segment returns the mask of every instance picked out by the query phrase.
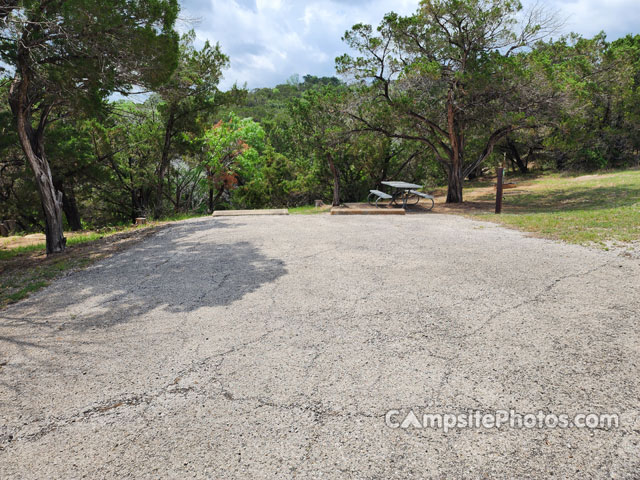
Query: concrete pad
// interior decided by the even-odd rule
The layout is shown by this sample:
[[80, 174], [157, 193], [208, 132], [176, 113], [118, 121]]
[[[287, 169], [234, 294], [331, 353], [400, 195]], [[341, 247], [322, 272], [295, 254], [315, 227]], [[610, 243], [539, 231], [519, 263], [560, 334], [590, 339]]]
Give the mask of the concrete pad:
[[289, 215], [288, 209], [256, 209], [254, 210], [222, 210], [213, 212], [212, 216], [216, 217], [227, 216], [242, 216], [265, 215]]
[[[639, 259], [531, 237], [517, 231], [452, 215], [411, 215], [401, 217], [304, 215], [193, 219], [172, 224], [128, 250], [59, 279], [27, 299], [0, 311], [0, 479], [134, 478], [386, 480], [431, 479], [637, 479], [640, 468], [640, 398]], [[384, 421], [389, 411], [441, 414], [487, 413], [512, 409], [519, 414], [620, 414], [619, 428], [453, 428], [395, 428]]]
[[331, 210], [331, 215], [405, 215], [406, 211], [401, 208], [397, 208], [355, 207], [333, 207]]

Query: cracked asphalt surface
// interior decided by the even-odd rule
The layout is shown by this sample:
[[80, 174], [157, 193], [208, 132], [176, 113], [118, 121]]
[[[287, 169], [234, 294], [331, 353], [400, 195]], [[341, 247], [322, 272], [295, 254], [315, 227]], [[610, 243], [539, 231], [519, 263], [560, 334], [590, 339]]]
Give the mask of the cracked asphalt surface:
[[[444, 215], [402, 216], [310, 216], [207, 218], [174, 224], [129, 250], [66, 277], [27, 300], [0, 312], [0, 478], [313, 478], [346, 479], [471, 478], [636, 478], [640, 477], [640, 347], [638, 326], [640, 261], [605, 252], [538, 239], [490, 224]], [[385, 426], [385, 413], [392, 409], [421, 414], [515, 409], [518, 413], [619, 413], [621, 425], [614, 429], [469, 429], [396, 429]]]

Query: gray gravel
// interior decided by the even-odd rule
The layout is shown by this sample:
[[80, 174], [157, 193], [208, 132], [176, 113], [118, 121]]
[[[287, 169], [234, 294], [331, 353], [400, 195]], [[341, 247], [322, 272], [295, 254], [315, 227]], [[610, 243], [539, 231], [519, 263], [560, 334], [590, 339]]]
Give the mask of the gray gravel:
[[[640, 477], [640, 347], [638, 326], [640, 261], [608, 253], [528, 237], [516, 231], [452, 216], [414, 215], [399, 217], [348, 217], [314, 216], [213, 218], [177, 223], [131, 249], [60, 280], [29, 299], [0, 313], [0, 478], [325, 478], [334, 479], [483, 478], [634, 478]], [[452, 429], [396, 429], [385, 426], [384, 413], [391, 409], [436, 413], [513, 409], [521, 413], [620, 413], [618, 429]]]

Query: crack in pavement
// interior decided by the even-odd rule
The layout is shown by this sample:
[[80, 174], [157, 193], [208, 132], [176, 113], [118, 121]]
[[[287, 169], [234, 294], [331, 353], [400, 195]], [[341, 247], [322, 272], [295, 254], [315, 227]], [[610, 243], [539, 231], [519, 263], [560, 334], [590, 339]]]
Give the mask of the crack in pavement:
[[447, 338], [458, 339], [465, 339], [475, 335], [481, 330], [498, 317], [510, 311], [518, 309], [527, 304], [536, 302], [541, 297], [552, 290], [554, 288], [561, 282], [569, 278], [579, 277], [591, 274], [605, 267], [610, 265], [610, 261], [584, 272], [574, 273], [562, 276], [556, 279], [532, 297], [512, 306], [506, 307], [491, 315], [475, 329], [468, 333], [460, 335], [448, 335]]
[[261, 342], [274, 333], [282, 330], [287, 327], [284, 326], [271, 330], [250, 341], [235, 346], [225, 351], [211, 355], [196, 362], [192, 362], [191, 366], [180, 371], [172, 382], [158, 389], [153, 393], [145, 393], [129, 395], [113, 398], [101, 404], [86, 408], [80, 412], [65, 418], [56, 418], [35, 432], [24, 435], [19, 434], [38, 421], [33, 422], [11, 433], [0, 434], [0, 451], [4, 450], [10, 446], [22, 441], [36, 441], [52, 432], [69, 426], [78, 422], [87, 421], [97, 417], [108, 416], [125, 407], [135, 407], [143, 404], [150, 405], [156, 400], [166, 395], [185, 394], [196, 389], [192, 387], [172, 388], [177, 385], [182, 378], [203, 368], [215, 358], [221, 358], [221, 363], [225, 356]]

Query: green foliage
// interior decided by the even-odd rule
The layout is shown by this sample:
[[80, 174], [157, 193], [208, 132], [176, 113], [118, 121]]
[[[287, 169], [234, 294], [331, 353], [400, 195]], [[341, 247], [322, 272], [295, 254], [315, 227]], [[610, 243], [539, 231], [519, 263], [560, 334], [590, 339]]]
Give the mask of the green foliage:
[[[242, 205], [253, 206], [264, 202], [264, 198], [260, 188], [263, 178], [264, 163], [262, 155], [266, 148], [265, 133], [261, 126], [250, 118], [240, 119], [236, 114], [230, 114], [226, 121], [221, 121], [205, 131], [201, 140], [204, 153], [202, 164], [207, 173], [206, 180], [210, 188], [218, 192], [218, 200], [225, 191], [232, 192], [232, 199]], [[214, 209], [212, 204], [209, 209]]]
[[0, 47], [0, 59], [12, 67], [20, 63], [32, 69], [31, 87], [45, 103], [63, 104], [69, 107], [92, 110], [102, 105], [105, 99], [114, 91], [126, 92], [135, 86], [156, 87], [165, 82], [178, 63], [178, 38], [173, 28], [179, 9], [177, 0], [149, 0], [143, 1], [115, 0], [108, 2], [97, 0], [68, 0], [64, 2], [42, 2], [38, 0], [21, 0], [5, 19]]
[[[22, 61], [33, 75], [29, 86], [30, 120], [35, 130], [42, 120], [48, 134], [42, 138], [56, 189], [62, 192], [68, 226], [96, 227], [129, 223], [137, 217], [188, 216], [214, 208], [299, 207], [321, 198], [326, 203], [360, 201], [383, 180], [403, 180], [434, 186], [481, 173], [482, 164], [491, 168], [507, 160], [520, 169], [593, 170], [626, 167], [640, 164], [640, 34], [608, 42], [604, 33], [589, 39], [575, 35], [544, 41], [554, 22], [539, 11], [523, 18], [518, 0], [424, 0], [414, 15], [387, 14], [377, 28], [357, 23], [343, 38], [355, 53], [337, 58], [338, 71], [354, 82], [347, 84], [333, 77], [295, 76], [272, 88], [218, 90], [218, 81], [230, 61], [217, 44], [207, 42], [197, 49], [193, 31], [179, 37], [172, 28], [179, 8], [175, 0], [38, 2], [34, 0], [15, 0], [16, 9], [3, 14], [0, 59], [9, 71]], [[41, 202], [32, 172], [26, 166], [9, 103], [1, 102], [0, 109], [0, 197], [3, 219], [15, 219], [22, 231], [43, 229]], [[111, 99], [113, 91], [125, 95], [139, 86], [153, 91], [142, 103]], [[14, 78], [3, 77], [0, 84], [6, 99]], [[30, 47], [20, 58], [20, 44]]]
[[585, 39], [574, 35], [542, 46], [539, 50], [546, 60], [547, 65], [554, 67], [554, 77], [559, 87], [565, 92], [563, 104], [554, 117], [554, 122], [549, 125], [545, 141], [547, 152], [547, 167], [562, 169], [580, 169], [593, 170], [605, 168], [618, 168], [638, 164], [640, 141], [640, 63], [638, 59], [640, 52], [640, 36], [628, 36], [612, 43], [607, 42], [603, 33], [591, 39]]
[[252, 175], [258, 171], [260, 155], [264, 149], [265, 133], [258, 123], [249, 118], [240, 119], [237, 115], [231, 114], [226, 121], [219, 122], [204, 133], [203, 142], [206, 149], [204, 165], [213, 175], [240, 174]]

